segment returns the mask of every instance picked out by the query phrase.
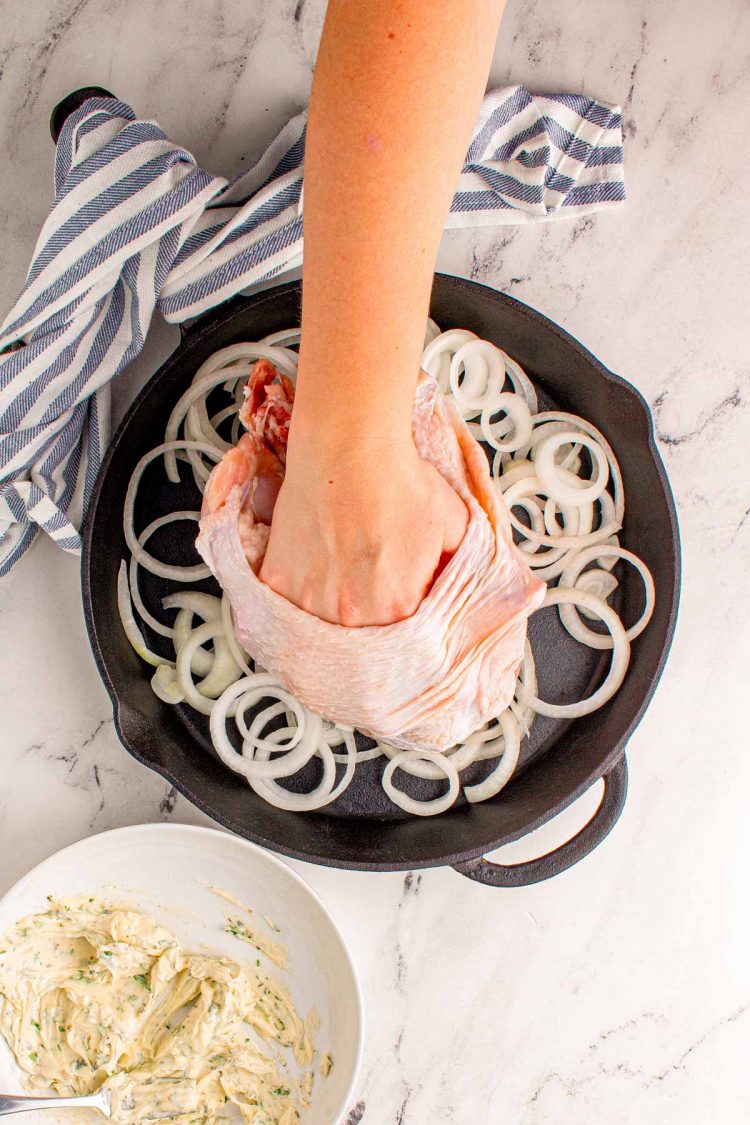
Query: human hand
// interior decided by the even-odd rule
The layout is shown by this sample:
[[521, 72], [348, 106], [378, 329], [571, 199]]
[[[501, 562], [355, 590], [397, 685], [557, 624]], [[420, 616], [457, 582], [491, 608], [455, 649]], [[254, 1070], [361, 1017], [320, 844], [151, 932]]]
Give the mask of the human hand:
[[459, 546], [468, 524], [468, 510], [458, 495], [434, 467], [420, 458], [412, 439], [399, 444], [394, 442], [336, 453], [306, 450], [304, 458], [289, 457], [286, 476], [274, 508], [269, 544], [260, 574], [261, 580], [302, 609], [326, 621], [351, 626], [386, 625], [410, 616], [419, 606], [440, 569]]

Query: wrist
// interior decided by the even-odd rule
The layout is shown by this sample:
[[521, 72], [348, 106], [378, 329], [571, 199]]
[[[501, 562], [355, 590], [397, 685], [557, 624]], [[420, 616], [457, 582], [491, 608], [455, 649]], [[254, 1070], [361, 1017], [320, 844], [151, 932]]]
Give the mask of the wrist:
[[287, 473], [301, 473], [307, 476], [320, 476], [331, 470], [339, 474], [364, 469], [369, 473], [381, 474], [378, 468], [416, 455], [410, 417], [407, 426], [395, 419], [369, 414], [359, 418], [356, 411], [348, 410], [340, 415], [334, 408], [321, 417], [317, 411], [311, 416], [298, 409], [295, 401], [290, 429], [287, 462]]
[[382, 430], [362, 432], [351, 428], [338, 435], [327, 427], [323, 433], [299, 426], [295, 432], [294, 420], [290, 432], [285, 481], [294, 491], [310, 498], [310, 503], [319, 503], [321, 498], [337, 506], [346, 505], [350, 502], [389, 507], [394, 501], [394, 494], [402, 487], [405, 474], [412, 478], [420, 460], [411, 433], [403, 437]]

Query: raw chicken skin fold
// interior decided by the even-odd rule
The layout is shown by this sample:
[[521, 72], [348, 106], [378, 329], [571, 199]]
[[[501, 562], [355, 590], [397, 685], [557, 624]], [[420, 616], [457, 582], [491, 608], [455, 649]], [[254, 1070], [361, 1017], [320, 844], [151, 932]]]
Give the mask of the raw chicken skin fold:
[[205, 493], [196, 547], [231, 600], [239, 640], [248, 653], [312, 711], [400, 748], [445, 751], [504, 710], [512, 699], [525, 641], [527, 617], [541, 605], [547, 586], [532, 573], [513, 541], [507, 509], [490, 475], [486, 455], [452, 405], [444, 399], [433, 379], [422, 373], [416, 392], [412, 427], [419, 455], [433, 464], [467, 504], [470, 518], [463, 540], [411, 617], [386, 626], [347, 627], [323, 621], [305, 612], [266, 586], [258, 576], [267, 545], [274, 503], [283, 479], [287, 437], [293, 404], [293, 385], [266, 360], [259, 360], [251, 371], [240, 416], [248, 431], [212, 470]]

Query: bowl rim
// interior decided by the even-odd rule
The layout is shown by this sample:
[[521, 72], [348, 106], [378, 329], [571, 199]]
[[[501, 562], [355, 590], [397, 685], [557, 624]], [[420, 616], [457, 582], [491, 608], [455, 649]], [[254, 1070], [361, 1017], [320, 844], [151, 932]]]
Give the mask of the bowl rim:
[[204, 838], [221, 838], [244, 850], [254, 853], [273, 869], [281, 871], [285, 877], [289, 877], [317, 906], [338, 941], [354, 985], [353, 995], [357, 1027], [357, 1039], [352, 1070], [333, 1124], [342, 1122], [353, 1097], [361, 1069], [364, 1050], [365, 1030], [365, 1008], [363, 992], [354, 958], [333, 915], [317, 893], [298, 872], [294, 871], [280, 856], [230, 831], [208, 826], [184, 824], [177, 822], [148, 822], [122, 826], [85, 836], [53, 852], [38, 862], [3, 892], [0, 898], [0, 912], [14, 892], [25, 890], [46, 865], [63, 857], [68, 857], [78, 849], [98, 840], [132, 835], [145, 836], [158, 834], [165, 831], [170, 834]]

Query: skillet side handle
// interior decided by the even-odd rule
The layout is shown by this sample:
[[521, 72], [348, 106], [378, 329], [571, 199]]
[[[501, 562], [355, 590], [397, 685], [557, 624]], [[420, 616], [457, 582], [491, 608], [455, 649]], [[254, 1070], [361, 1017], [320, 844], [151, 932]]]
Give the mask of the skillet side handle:
[[527, 886], [549, 879], [573, 866], [595, 849], [609, 833], [618, 820], [623, 810], [627, 795], [628, 775], [626, 758], [624, 754], [603, 777], [604, 787], [601, 801], [591, 820], [570, 840], [551, 852], [539, 858], [517, 864], [503, 865], [491, 862], [481, 857], [455, 864], [453, 869], [467, 877], [488, 886], [506, 888]]

